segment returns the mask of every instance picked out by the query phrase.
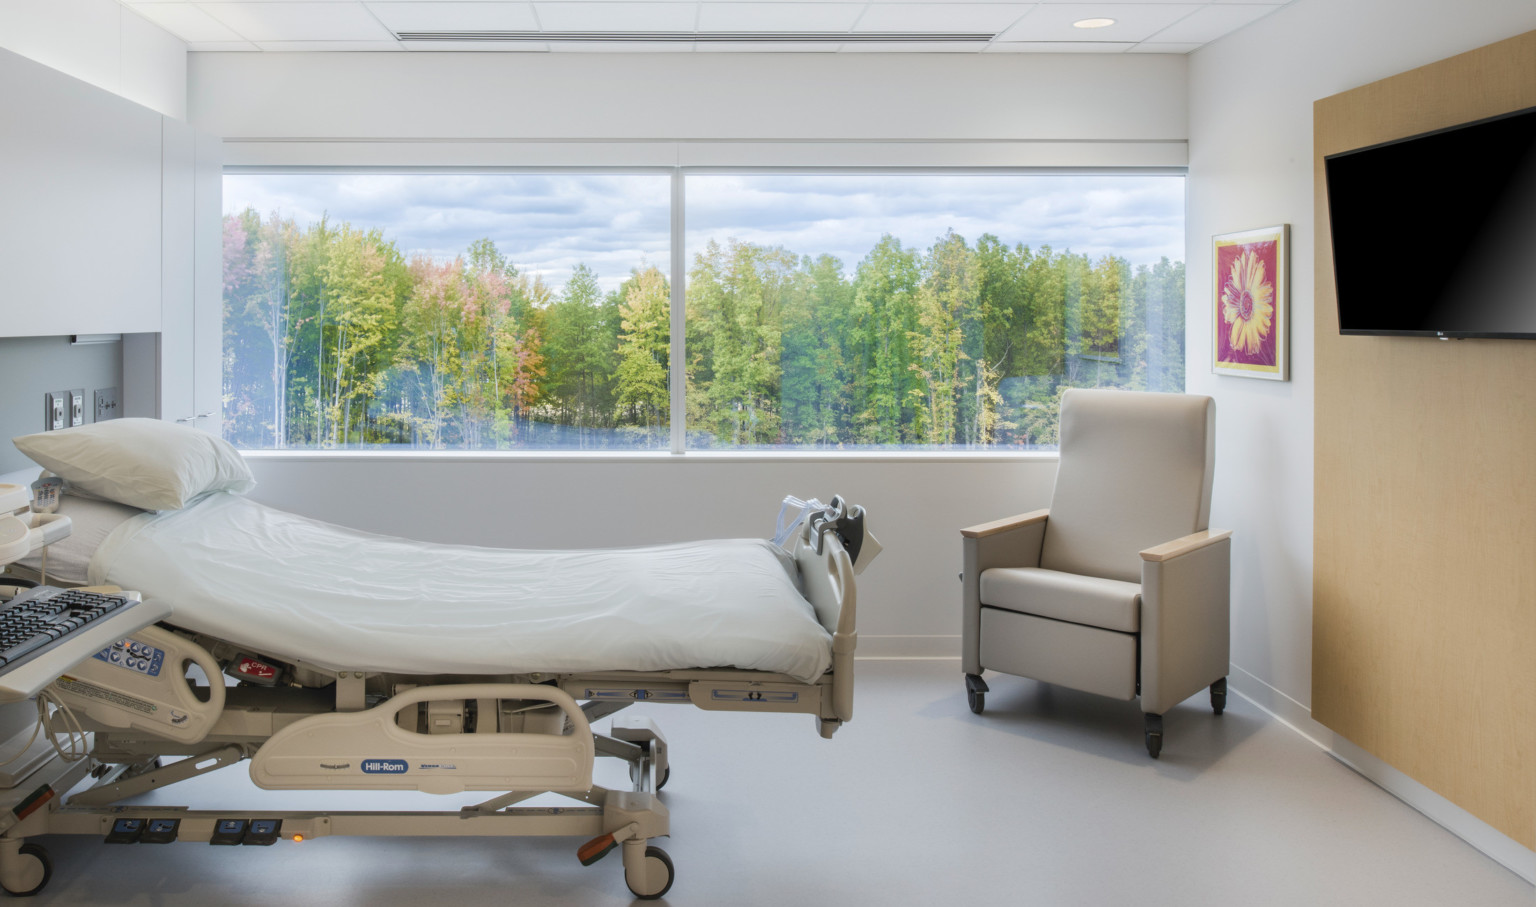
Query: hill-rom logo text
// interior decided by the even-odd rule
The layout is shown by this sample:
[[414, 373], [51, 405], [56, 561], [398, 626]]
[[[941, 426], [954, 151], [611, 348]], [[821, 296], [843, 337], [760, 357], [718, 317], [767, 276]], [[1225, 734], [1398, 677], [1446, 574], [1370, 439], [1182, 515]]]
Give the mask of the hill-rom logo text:
[[407, 772], [409, 767], [405, 760], [393, 759], [370, 759], [363, 761], [361, 765], [363, 772], [381, 774], [398, 774]]

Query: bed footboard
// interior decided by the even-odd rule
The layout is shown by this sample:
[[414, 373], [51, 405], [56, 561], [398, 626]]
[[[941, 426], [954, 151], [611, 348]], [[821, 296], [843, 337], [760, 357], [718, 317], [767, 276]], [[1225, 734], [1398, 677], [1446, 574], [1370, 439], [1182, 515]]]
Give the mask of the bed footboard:
[[831, 532], [822, 535], [819, 547], [812, 542], [812, 527], [807, 525], [796, 539], [794, 554], [802, 578], [804, 594], [815, 609], [818, 619], [833, 638], [829, 710], [824, 708], [819, 729], [822, 736], [830, 738], [840, 724], [853, 718], [854, 654], [857, 641], [856, 618], [856, 587], [853, 563], [839, 537]]

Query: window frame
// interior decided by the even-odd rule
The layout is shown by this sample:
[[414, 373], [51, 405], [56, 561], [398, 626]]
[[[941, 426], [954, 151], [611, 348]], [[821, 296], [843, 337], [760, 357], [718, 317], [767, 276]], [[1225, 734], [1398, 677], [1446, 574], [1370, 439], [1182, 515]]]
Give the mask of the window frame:
[[[734, 165], [700, 164], [649, 165], [425, 164], [375, 164], [225, 163], [220, 176], [234, 175], [363, 174], [398, 175], [425, 174], [594, 175], [668, 175], [670, 182], [670, 239], [668, 276], [670, 293], [669, 384], [669, 446], [648, 450], [400, 450], [242, 449], [242, 455], [293, 460], [342, 458], [490, 460], [515, 459], [534, 461], [619, 461], [684, 459], [748, 461], [803, 460], [1034, 460], [1058, 458], [1057, 451], [1027, 450], [984, 450], [951, 448], [878, 450], [865, 448], [846, 450], [802, 448], [727, 450], [686, 447], [686, 291], [687, 287], [686, 188], [689, 175], [811, 176], [816, 175], [877, 176], [885, 175], [988, 176], [1170, 176], [1187, 180], [1189, 166], [1158, 163], [1123, 166], [911, 164]], [[1186, 233], [1185, 262], [1187, 266], [1189, 247]]]

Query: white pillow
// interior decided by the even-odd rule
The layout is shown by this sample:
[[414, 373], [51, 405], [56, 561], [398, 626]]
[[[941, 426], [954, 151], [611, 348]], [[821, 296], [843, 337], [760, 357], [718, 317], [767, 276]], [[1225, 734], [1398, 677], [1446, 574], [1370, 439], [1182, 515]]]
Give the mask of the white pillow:
[[70, 486], [97, 497], [146, 510], [174, 510], [182, 508], [204, 494], [217, 491], [246, 492], [256, 483], [239, 452], [226, 441], [203, 431], [153, 419], [127, 418], [13, 438], [16, 447], [39, 465], [63, 478]]

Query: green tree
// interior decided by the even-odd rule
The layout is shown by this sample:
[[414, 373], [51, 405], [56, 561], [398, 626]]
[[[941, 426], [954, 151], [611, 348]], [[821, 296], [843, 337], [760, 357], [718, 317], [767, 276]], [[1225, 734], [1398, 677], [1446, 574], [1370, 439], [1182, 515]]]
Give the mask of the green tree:
[[593, 271], [584, 264], [578, 264], [557, 300], [551, 303], [545, 314], [546, 334], [545, 355], [549, 370], [544, 390], [552, 419], [560, 424], [576, 427], [581, 446], [588, 446], [591, 430], [613, 424], [614, 400], [611, 386], [617, 366], [617, 335], [611, 330], [613, 317]]
[[858, 266], [854, 284], [855, 343], [859, 358], [854, 387], [858, 443], [884, 445], [918, 442], [916, 419], [921, 410], [914, 403], [921, 398], [920, 378], [911, 367], [915, 360], [910, 344], [917, 325], [915, 298], [921, 282], [919, 253], [903, 249], [899, 240], [886, 233]]
[[670, 288], [664, 275], [654, 267], [636, 271], [620, 308], [621, 328], [617, 353], [619, 359], [616, 377], [616, 403], [620, 420], [624, 424], [638, 427], [650, 439], [664, 437], [670, 422], [669, 372], [670, 364]]
[[853, 338], [853, 287], [844, 275], [842, 262], [827, 254], [800, 262], [803, 279], [796, 282], [783, 307], [781, 382], [780, 394], [784, 443], [817, 446], [839, 446], [853, 441], [853, 365], [848, 347]]
[[706, 408], [690, 424], [711, 434], [717, 443], [732, 446], [778, 443], [780, 436], [779, 391], [782, 342], [782, 308], [798, 277], [796, 257], [782, 249], [766, 247], [730, 240], [724, 248], [712, 240], [696, 258], [690, 275], [687, 300], [689, 349], [698, 352], [693, 376]]

